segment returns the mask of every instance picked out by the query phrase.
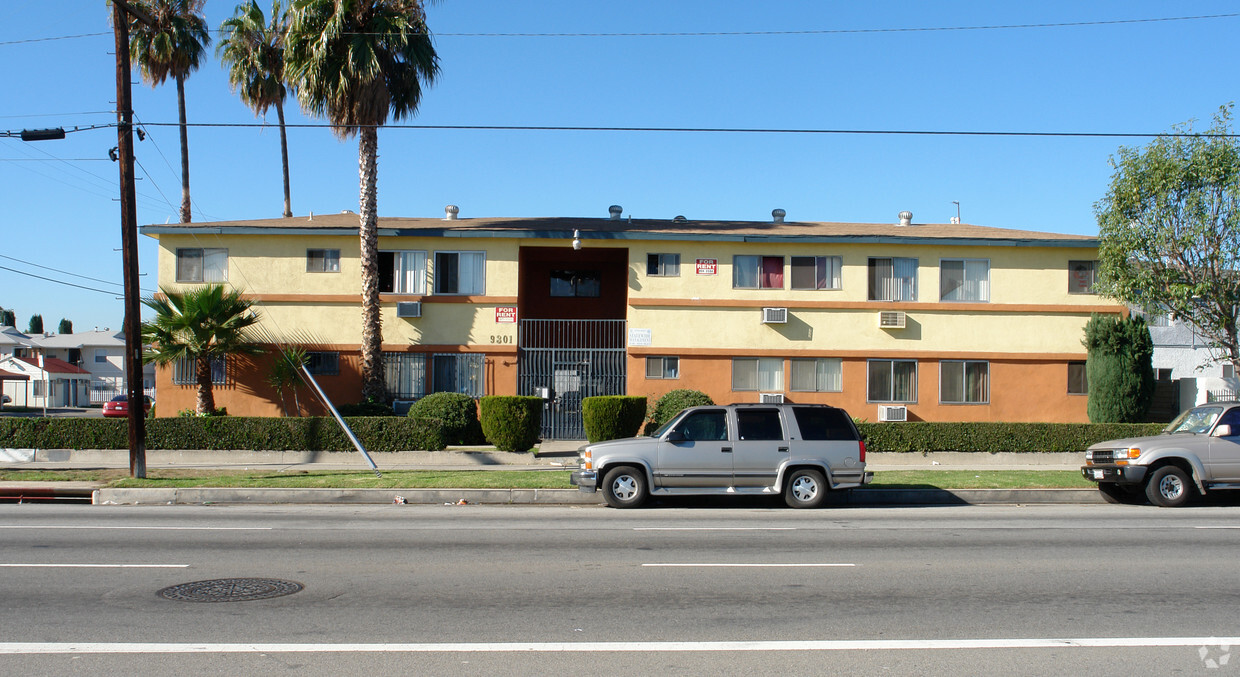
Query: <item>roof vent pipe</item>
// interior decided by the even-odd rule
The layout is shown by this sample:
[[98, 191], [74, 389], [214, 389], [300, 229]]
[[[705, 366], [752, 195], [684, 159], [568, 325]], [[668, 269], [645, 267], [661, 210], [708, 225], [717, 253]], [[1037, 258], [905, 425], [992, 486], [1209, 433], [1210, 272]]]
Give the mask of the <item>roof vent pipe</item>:
[[911, 211], [901, 211], [898, 216], [900, 226], [912, 226], [912, 221], [913, 215]]
[[777, 208], [771, 211], [772, 218], [774, 223], [783, 223], [786, 215], [786, 210]]
[[457, 220], [459, 212], [459, 206], [450, 204], [445, 206], [445, 215], [444, 220], [451, 221]]
[[687, 218], [682, 215], [678, 215], [673, 218], [673, 222], [678, 223], [683, 223], [687, 222]]
[[623, 212], [623, 208], [619, 205], [611, 205], [609, 208], [610, 220], [620, 220], [621, 216]]

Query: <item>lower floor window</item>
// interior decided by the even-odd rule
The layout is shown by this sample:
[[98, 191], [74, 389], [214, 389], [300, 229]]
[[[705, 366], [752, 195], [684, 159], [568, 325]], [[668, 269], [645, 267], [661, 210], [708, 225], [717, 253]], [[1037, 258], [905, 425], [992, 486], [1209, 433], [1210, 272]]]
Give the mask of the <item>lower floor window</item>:
[[982, 361], [942, 361], [940, 365], [940, 402], [947, 404], [968, 404], [989, 403], [988, 362]]
[[414, 400], [435, 392], [459, 392], [476, 398], [485, 395], [485, 354], [438, 354], [428, 355], [420, 353], [384, 353], [385, 384], [390, 398], [400, 400]]
[[679, 378], [679, 357], [646, 357], [646, 378], [651, 379], [675, 379]]
[[1068, 394], [1087, 395], [1089, 391], [1086, 370], [1086, 362], [1069, 362], [1067, 371], [1068, 379]]
[[[193, 385], [197, 384], [196, 369], [196, 358], [183, 357], [176, 360], [173, 364], [173, 373], [172, 377], [174, 385]], [[225, 357], [212, 357], [211, 362], [211, 385], [223, 385], [225, 381]]]
[[778, 392], [783, 390], [783, 358], [734, 358], [733, 362], [732, 375], [732, 391], [752, 391], [757, 390]]
[[791, 359], [791, 390], [805, 392], [842, 392], [842, 358], [819, 358], [817, 359]]
[[311, 374], [318, 375], [339, 375], [339, 352], [328, 352], [312, 351], [306, 353], [306, 365], [307, 369]]
[[870, 360], [868, 364], [867, 391], [868, 400], [872, 402], [888, 402], [911, 403], [916, 402], [917, 384], [917, 362], [912, 360]]

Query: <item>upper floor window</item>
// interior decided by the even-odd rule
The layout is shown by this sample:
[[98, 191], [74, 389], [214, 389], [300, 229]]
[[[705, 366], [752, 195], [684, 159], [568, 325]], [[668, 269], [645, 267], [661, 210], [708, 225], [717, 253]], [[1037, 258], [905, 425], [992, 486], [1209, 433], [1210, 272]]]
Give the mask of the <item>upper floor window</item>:
[[435, 252], [434, 265], [434, 294], [451, 294], [480, 295], [485, 294], [485, 252], [441, 252]]
[[550, 297], [579, 297], [598, 298], [601, 293], [601, 274], [597, 271], [553, 270], [550, 275]]
[[106, 349], [96, 349], [94, 353], [94, 363], [108, 363], [108, 354]]
[[306, 264], [306, 272], [321, 273], [327, 272], [336, 273], [340, 272], [340, 249], [307, 249]]
[[989, 302], [989, 272], [990, 264], [989, 260], [964, 259], [942, 259], [940, 265], [941, 287], [941, 301], [966, 301]]
[[791, 256], [791, 273], [790, 288], [796, 290], [816, 290], [841, 289], [841, 271], [842, 259], [838, 256], [819, 256], [815, 257], [801, 256]]
[[228, 250], [223, 248], [178, 248], [176, 252], [176, 282], [225, 282], [228, 278]]
[[412, 294], [422, 295], [426, 293], [427, 251], [379, 251], [379, 284], [381, 293]]
[[912, 360], [869, 360], [868, 367], [867, 399], [872, 402], [912, 403], [917, 401], [917, 362]]
[[1068, 292], [1080, 294], [1095, 294], [1094, 285], [1096, 281], [1096, 275], [1097, 261], [1079, 260], [1081, 261], [1069, 261], [1069, 269]]
[[679, 276], [680, 254], [653, 254], [648, 254], [647, 269], [647, 275], [652, 276], [668, 276], [670, 277]]
[[870, 258], [868, 262], [869, 292], [869, 300], [886, 301], [916, 301], [918, 258]]
[[760, 289], [784, 289], [784, 260], [782, 256], [737, 255], [733, 259], [734, 288]]

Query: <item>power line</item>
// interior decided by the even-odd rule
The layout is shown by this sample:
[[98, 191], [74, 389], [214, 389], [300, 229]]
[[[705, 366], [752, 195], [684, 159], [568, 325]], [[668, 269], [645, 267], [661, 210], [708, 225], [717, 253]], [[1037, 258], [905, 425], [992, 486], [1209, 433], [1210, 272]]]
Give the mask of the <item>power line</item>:
[[0, 266], [0, 270], [5, 270], [29, 277], [35, 278], [85, 290], [107, 294], [115, 297], [118, 292], [95, 288], [63, 281], [54, 278], [46, 277], [4, 266]]
[[87, 276], [46, 266], [38, 264], [28, 261], [5, 255], [0, 255], [0, 258], [20, 263], [26, 265], [67, 275], [93, 281], [116, 286], [122, 286], [121, 283], [111, 281]]

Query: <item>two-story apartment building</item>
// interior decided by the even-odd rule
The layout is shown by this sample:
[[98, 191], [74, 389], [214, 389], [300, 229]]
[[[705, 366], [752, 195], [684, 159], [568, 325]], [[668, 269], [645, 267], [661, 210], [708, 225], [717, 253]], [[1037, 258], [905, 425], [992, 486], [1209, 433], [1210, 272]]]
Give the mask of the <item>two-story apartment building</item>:
[[[1087, 421], [1082, 330], [1091, 313], [1127, 313], [1125, 308], [1092, 293], [1097, 238], [956, 224], [914, 224], [906, 211], [898, 224], [786, 222], [780, 209], [766, 222], [627, 219], [613, 206], [610, 218], [459, 218], [450, 206], [445, 218], [381, 218], [379, 222], [383, 340], [389, 394], [396, 400], [412, 400], [432, 391], [542, 395], [549, 401], [544, 434], [560, 437], [580, 435], [579, 401], [597, 393], [659, 396], [678, 387], [703, 390], [719, 403], [784, 399], [837, 405], [864, 419], [1040, 421]], [[360, 391], [360, 275], [357, 215], [344, 213], [303, 218], [145, 226], [142, 232], [159, 240], [159, 278], [162, 289], [225, 281], [253, 299], [266, 333], [310, 349], [311, 369], [335, 402], [354, 402]], [[218, 367], [216, 402], [234, 414], [280, 415], [279, 398], [267, 385], [264, 360], [240, 359]], [[178, 364], [157, 374], [161, 416], [193, 406], [192, 370]]]

